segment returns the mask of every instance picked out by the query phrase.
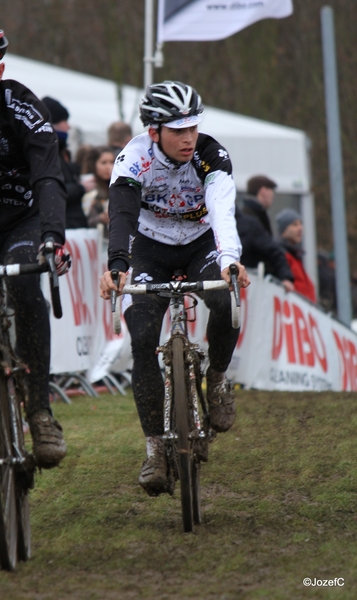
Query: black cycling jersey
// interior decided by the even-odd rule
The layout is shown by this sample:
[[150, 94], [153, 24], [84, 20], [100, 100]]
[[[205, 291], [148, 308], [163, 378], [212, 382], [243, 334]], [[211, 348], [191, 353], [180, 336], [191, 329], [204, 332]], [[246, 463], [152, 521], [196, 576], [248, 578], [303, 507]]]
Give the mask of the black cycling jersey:
[[30, 218], [39, 213], [41, 226], [41, 236], [43, 240], [45, 234], [52, 233], [58, 242], [63, 243], [65, 238], [65, 212], [66, 194], [58, 156], [58, 138], [52, 127], [48, 109], [28, 88], [13, 80], [1, 80], [0, 86], [0, 233], [5, 233]]

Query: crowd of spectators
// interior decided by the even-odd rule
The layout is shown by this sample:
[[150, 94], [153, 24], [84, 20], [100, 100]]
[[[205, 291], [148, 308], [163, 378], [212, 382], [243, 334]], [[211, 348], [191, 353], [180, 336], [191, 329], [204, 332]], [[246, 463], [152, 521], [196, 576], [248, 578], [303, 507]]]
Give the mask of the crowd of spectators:
[[95, 146], [84, 144], [79, 147], [73, 161], [67, 143], [70, 126], [69, 121], [69, 112], [58, 100], [45, 96], [42, 100], [50, 111], [53, 126], [57, 134], [59, 145], [60, 162], [67, 192], [66, 221], [66, 229], [88, 228], [95, 227], [100, 223], [104, 225], [104, 236], [108, 237], [108, 206], [110, 178], [115, 159], [118, 154], [132, 137], [132, 131], [129, 124], [120, 121], [112, 122], [107, 131], [107, 145]]

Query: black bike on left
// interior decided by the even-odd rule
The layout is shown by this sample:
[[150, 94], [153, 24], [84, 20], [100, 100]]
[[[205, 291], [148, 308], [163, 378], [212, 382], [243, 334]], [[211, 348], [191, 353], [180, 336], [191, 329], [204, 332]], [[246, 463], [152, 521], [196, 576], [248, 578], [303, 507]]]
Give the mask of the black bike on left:
[[11, 571], [15, 569], [18, 560], [26, 561], [31, 556], [31, 541], [29, 499], [29, 490], [33, 487], [36, 464], [35, 457], [25, 447], [23, 428], [22, 409], [26, 407], [27, 400], [26, 381], [27, 366], [20, 361], [12, 344], [10, 332], [12, 312], [8, 306], [4, 278], [24, 274], [49, 272], [52, 304], [54, 315], [59, 319], [62, 315], [62, 311], [59, 293], [59, 286], [54, 259], [53, 240], [47, 240], [44, 253], [45, 263], [0, 265], [0, 564], [2, 568]]

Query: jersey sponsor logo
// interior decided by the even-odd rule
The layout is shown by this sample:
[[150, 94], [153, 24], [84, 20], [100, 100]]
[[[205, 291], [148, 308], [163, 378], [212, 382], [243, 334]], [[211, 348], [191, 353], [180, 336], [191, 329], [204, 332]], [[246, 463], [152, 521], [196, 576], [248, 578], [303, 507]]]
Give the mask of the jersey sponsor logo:
[[21, 200], [12, 198], [0, 198], [0, 203], [7, 205], [18, 206], [22, 206], [31, 207], [33, 203], [33, 199], [32, 198], [30, 202], [25, 202]]
[[10, 252], [17, 248], [25, 246], [35, 247], [35, 243], [31, 240], [24, 240], [26, 241], [17, 242], [12, 245], [8, 248], [8, 252]]
[[200, 269], [200, 273], [201, 273], [210, 265], [217, 262], [217, 259], [220, 253], [216, 250], [213, 250], [206, 255], [206, 261], [202, 268]]
[[12, 97], [12, 91], [9, 89], [5, 89], [5, 98], [6, 104], [8, 108], [14, 111], [15, 119], [23, 121], [26, 126], [30, 129], [34, 128], [41, 123], [42, 123], [43, 119], [42, 115], [35, 109], [33, 105], [26, 103], [22, 103], [17, 99]]
[[221, 148], [218, 151], [218, 153], [219, 157], [223, 159], [223, 161], [228, 160], [229, 158], [228, 153], [225, 149]]
[[139, 161], [138, 161], [132, 164], [132, 165], [129, 169], [135, 176], [139, 176], [148, 171], [149, 171], [151, 165], [153, 161], [153, 157], [148, 160], [145, 159], [145, 157], [141, 157], [141, 165]]
[[47, 122], [38, 129], [37, 129], [35, 133], [42, 133], [40, 132], [48, 133], [52, 133], [53, 131], [52, 125], [48, 122]]
[[7, 155], [9, 152], [9, 141], [8, 139], [4, 137], [0, 137], [0, 154], [3, 155]]
[[180, 208], [187, 207], [196, 207], [200, 204], [204, 197], [204, 194], [193, 194], [195, 195], [186, 194], [183, 196], [180, 194], [169, 194], [169, 192], [163, 193], [149, 193], [144, 196], [143, 201], [144, 203], [161, 205]]
[[183, 215], [183, 219], [193, 221], [198, 221], [203, 217], [208, 214], [207, 207], [204, 205], [197, 210], [188, 212]]
[[205, 173], [209, 171], [211, 167], [210, 166], [206, 161], [201, 160], [201, 159], [197, 151], [195, 151], [194, 154], [194, 158], [197, 168], [199, 169], [201, 168]]
[[208, 175], [205, 179], [205, 185], [209, 185], [211, 183], [215, 180], [215, 173], [212, 173]]
[[147, 273], [142, 273], [133, 279], [137, 283], [145, 283], [153, 281], [153, 277], [151, 276]]

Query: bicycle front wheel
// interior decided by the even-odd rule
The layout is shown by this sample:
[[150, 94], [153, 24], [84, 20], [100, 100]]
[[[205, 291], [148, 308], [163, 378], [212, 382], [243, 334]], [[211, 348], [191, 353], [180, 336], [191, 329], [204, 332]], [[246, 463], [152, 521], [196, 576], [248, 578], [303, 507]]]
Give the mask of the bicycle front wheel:
[[178, 458], [178, 466], [181, 494], [181, 502], [183, 525], [184, 532], [191, 532], [193, 528], [192, 480], [191, 465], [191, 450], [189, 438], [188, 407], [187, 392], [184, 363], [184, 351], [183, 340], [179, 337], [174, 337], [172, 345], [173, 383], [175, 419], [178, 438], [177, 444]]
[[18, 535], [15, 490], [15, 470], [13, 461], [12, 448], [11, 415], [10, 415], [8, 391], [4, 374], [0, 373], [0, 563], [2, 568], [11, 571], [15, 569], [17, 562], [17, 539]]
[[18, 560], [27, 561], [31, 555], [31, 536], [30, 519], [29, 496], [29, 489], [33, 487], [34, 465], [32, 457], [26, 450], [23, 429], [23, 422], [21, 412], [21, 402], [25, 403], [25, 395], [23, 377], [22, 373], [18, 373], [15, 382], [11, 376], [8, 380], [8, 394], [14, 398], [13, 408], [14, 412], [13, 427], [13, 438], [16, 442], [17, 447], [25, 460], [22, 464], [17, 466], [15, 481], [15, 486], [17, 513], [18, 539]]

